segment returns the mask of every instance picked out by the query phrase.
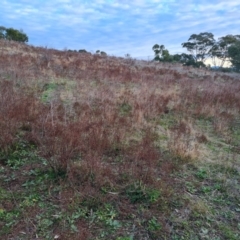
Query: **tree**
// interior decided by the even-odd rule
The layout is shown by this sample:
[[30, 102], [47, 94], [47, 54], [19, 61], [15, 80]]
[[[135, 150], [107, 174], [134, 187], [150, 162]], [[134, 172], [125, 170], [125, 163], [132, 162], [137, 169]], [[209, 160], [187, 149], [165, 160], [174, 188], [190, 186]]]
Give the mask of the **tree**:
[[175, 62], [179, 62], [183, 64], [181, 65], [187, 66], [191, 66], [199, 68], [202, 67], [206, 67], [206, 65], [201, 61], [196, 62], [194, 58], [191, 54], [181, 53], [183, 54], [177, 54], [173, 55], [173, 58]]
[[164, 45], [160, 45], [156, 44], [152, 47], [153, 52], [154, 50], [155, 55], [154, 59], [155, 61], [168, 62], [172, 62], [173, 60], [172, 54], [171, 56], [169, 52], [167, 49], [166, 50]]
[[0, 39], [5, 39], [5, 34], [6, 28], [2, 26], [0, 26]]
[[240, 72], [240, 40], [237, 41], [228, 48], [228, 55], [230, 59], [230, 61], [235, 69], [236, 69], [236, 71]]
[[154, 60], [157, 61], [161, 61], [162, 59], [162, 54], [164, 49], [165, 51], [165, 47], [166, 46], [162, 45], [155, 44], [152, 48], [153, 52], [154, 50], [155, 55]]
[[181, 62], [181, 58], [182, 58], [181, 54], [175, 54], [173, 55], [172, 56], [173, 62]]
[[107, 56], [107, 53], [103, 51], [98, 50], [97, 49], [96, 54], [103, 56]]
[[10, 40], [21, 42], [26, 43], [24, 42], [28, 42], [28, 37], [21, 29], [20, 31], [12, 28], [6, 28], [5, 33], [6, 31], [5, 35], [5, 39]]
[[229, 59], [229, 53], [228, 51], [229, 47], [230, 47], [238, 41], [240, 40], [240, 35], [226, 35], [226, 36], [219, 38], [219, 41], [215, 43], [210, 52], [211, 52], [211, 56], [213, 60], [214, 65], [216, 66], [216, 58], [220, 59], [221, 61], [220, 67], [222, 68], [227, 59], [228, 57]]
[[163, 49], [165, 50], [162, 50], [162, 61], [165, 62], [172, 62], [173, 60], [173, 56], [171, 55], [170, 54], [168, 50], [167, 49]]
[[196, 34], [192, 34], [188, 40], [188, 42], [186, 42], [182, 43], [182, 47], [186, 48], [191, 54], [195, 63], [199, 62], [199, 61], [204, 63], [204, 62], [209, 55], [212, 48], [215, 42], [214, 36], [212, 33], [206, 32], [202, 32], [204, 33]]
[[103, 51], [102, 51], [99, 53], [103, 56], [107, 56], [107, 53]]
[[195, 65], [196, 61], [195, 63], [195, 60], [191, 54], [182, 53], [181, 56], [180, 61], [183, 65], [188, 66]]
[[86, 53], [88, 52], [84, 49], [81, 49], [77, 51], [80, 53]]

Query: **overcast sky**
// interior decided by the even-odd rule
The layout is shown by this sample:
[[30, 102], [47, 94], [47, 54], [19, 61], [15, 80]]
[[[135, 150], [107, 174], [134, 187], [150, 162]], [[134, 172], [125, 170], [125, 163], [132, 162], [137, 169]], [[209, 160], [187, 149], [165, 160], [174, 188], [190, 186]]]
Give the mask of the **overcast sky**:
[[181, 43], [186, 42], [192, 33], [209, 32], [214, 33], [215, 39], [230, 34], [240, 34], [240, 0], [139, 0], [27, 0], [1, 0], [0, 19], [0, 25], [8, 28], [12, 27], [19, 30], [21, 29], [29, 36], [29, 44], [33, 45], [59, 49], [83, 49], [94, 52], [98, 49], [105, 52], [110, 55], [123, 56], [128, 53], [133, 57], [142, 57], [153, 56], [152, 46], [157, 43], [162, 44], [169, 50], [171, 54], [186, 51], [181, 47]]

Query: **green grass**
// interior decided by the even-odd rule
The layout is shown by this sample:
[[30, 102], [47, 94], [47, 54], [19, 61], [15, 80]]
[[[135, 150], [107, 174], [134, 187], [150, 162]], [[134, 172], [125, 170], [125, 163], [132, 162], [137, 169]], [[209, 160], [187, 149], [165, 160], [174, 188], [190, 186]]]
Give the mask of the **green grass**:
[[[171, 198], [166, 201], [166, 189], [148, 186], [139, 181], [123, 188], [115, 186], [108, 188], [104, 187], [100, 190], [103, 196], [97, 197], [82, 197], [81, 193], [67, 196], [66, 200], [70, 203], [61, 209], [61, 202], [55, 200], [65, 191], [71, 189], [71, 184], [67, 179], [64, 172], [57, 172], [49, 168], [46, 160], [38, 155], [37, 147], [19, 139], [20, 140], [10, 147], [7, 153], [1, 152], [0, 191], [0, 214], [1, 236], [8, 236], [18, 228], [20, 223], [33, 229], [31, 233], [25, 233], [32, 236], [36, 235], [44, 239], [51, 239], [59, 233], [69, 237], [79, 234], [79, 223], [96, 229], [97, 238], [91, 239], [105, 239], [113, 236], [117, 239], [133, 239], [132, 235], [127, 236], [126, 232], [130, 231], [135, 225], [139, 223], [139, 229], [145, 229], [145, 234], [150, 239], [166, 238], [165, 230], [157, 215], [150, 215], [152, 206], [156, 206], [159, 212], [169, 213], [169, 220], [171, 224], [171, 239], [239, 239], [239, 214], [240, 210], [239, 191], [240, 173], [231, 165], [219, 163], [183, 163], [172, 159], [175, 164], [182, 164], [177, 172], [172, 172], [184, 191], [181, 196], [170, 191]], [[115, 201], [102, 201], [110, 192], [116, 192], [116, 196], [120, 196], [128, 202], [137, 210], [123, 217], [118, 205]], [[172, 156], [166, 153], [165, 158], [169, 160]], [[210, 150], [216, 153], [216, 149], [211, 147]], [[119, 231], [120, 236], [116, 235]], [[122, 231], [125, 235], [121, 236]], [[208, 147], [212, 145], [207, 143]]]

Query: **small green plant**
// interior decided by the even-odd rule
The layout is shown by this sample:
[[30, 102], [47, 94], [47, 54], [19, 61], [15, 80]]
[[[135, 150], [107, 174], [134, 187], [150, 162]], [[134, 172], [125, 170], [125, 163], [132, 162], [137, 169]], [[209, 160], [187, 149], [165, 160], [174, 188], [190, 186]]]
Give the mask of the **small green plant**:
[[196, 192], [197, 190], [195, 186], [192, 182], [187, 182], [185, 183], [186, 185], [187, 191], [191, 193], [192, 194]]
[[147, 189], [146, 193], [148, 201], [151, 203], [157, 202], [161, 194], [159, 190], [153, 189]]
[[233, 231], [232, 230], [230, 227], [226, 226], [221, 224], [219, 227], [224, 237], [224, 239], [234, 240], [238, 240], [240, 236], [240, 234], [237, 233]]
[[127, 102], [123, 102], [119, 107], [120, 115], [125, 116], [129, 115], [132, 110], [132, 106], [128, 103]]
[[50, 101], [54, 96], [54, 94], [58, 86], [58, 84], [53, 82], [49, 83], [48, 83], [44, 85], [44, 90], [42, 94], [42, 101], [45, 103]]
[[206, 170], [205, 169], [201, 169], [196, 173], [196, 177], [201, 180], [202, 180], [206, 179], [208, 175]]
[[75, 224], [77, 218], [75, 217], [77, 216], [70, 216], [72, 217], [67, 217], [67, 219], [66, 219], [72, 233], [73, 232], [78, 232], [77, 226]]
[[211, 192], [212, 190], [213, 189], [209, 186], [203, 186], [201, 190], [202, 190], [202, 192], [206, 194]]
[[117, 239], [115, 240], [133, 240], [133, 237], [117, 237]]
[[25, 196], [23, 200], [19, 205], [19, 206], [23, 208], [27, 207], [31, 207], [36, 205], [41, 199], [40, 195], [36, 193], [33, 193], [28, 196]]
[[29, 161], [33, 162], [36, 160], [37, 156], [35, 151], [35, 147], [32, 145], [31, 145], [24, 141], [19, 141], [13, 145], [9, 151], [9, 152], [6, 157], [7, 161], [7, 165], [12, 168], [10, 169], [16, 170], [18, 169]]
[[70, 228], [71, 231], [74, 232], [78, 232], [78, 230], [75, 224], [77, 220], [83, 218], [87, 218], [88, 210], [87, 208], [81, 207], [82, 208], [78, 208], [70, 215], [65, 217], [65, 216], [62, 218], [66, 218], [67, 223]]
[[158, 222], [156, 217], [152, 217], [148, 222], [148, 230], [152, 232], [160, 230], [162, 227], [160, 223]]
[[41, 218], [37, 216], [38, 222], [38, 226], [37, 224], [38, 229], [38, 233], [39, 235], [44, 237], [46, 239], [51, 239], [52, 233], [51, 229], [52, 229], [54, 223], [52, 219], [46, 218]]
[[140, 184], [135, 184], [130, 186], [126, 189], [126, 193], [131, 202], [134, 203], [142, 202], [146, 200], [146, 197], [143, 186]]
[[0, 231], [0, 237], [1, 235], [1, 234], [10, 232], [12, 228], [19, 221], [18, 217], [19, 218], [21, 214], [19, 210], [7, 211], [1, 208], [0, 211], [0, 222], [4, 222], [5, 224]]
[[174, 126], [178, 123], [177, 118], [178, 120], [177, 116], [176, 116], [172, 113], [170, 111], [170, 113], [162, 115], [160, 117], [158, 121], [159, 126], [160, 125], [166, 130]]
[[159, 199], [160, 195], [160, 191], [155, 189], [146, 188], [141, 182], [140, 182], [129, 186], [126, 190], [126, 193], [132, 203], [146, 203], [150, 204], [155, 202]]
[[117, 217], [117, 213], [115, 209], [109, 204], [105, 204], [103, 208], [95, 212], [97, 221], [99, 221], [103, 223], [107, 226], [113, 229], [117, 229], [117, 228], [121, 227], [121, 225], [119, 221], [115, 219]]

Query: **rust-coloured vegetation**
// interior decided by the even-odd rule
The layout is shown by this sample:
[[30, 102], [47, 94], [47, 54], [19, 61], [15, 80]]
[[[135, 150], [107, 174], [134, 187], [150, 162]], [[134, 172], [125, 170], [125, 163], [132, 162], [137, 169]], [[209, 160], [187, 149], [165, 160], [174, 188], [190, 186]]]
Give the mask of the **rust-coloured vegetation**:
[[[240, 136], [240, 83], [238, 74], [215, 73], [202, 69], [195, 69], [177, 64], [158, 63], [72, 52], [36, 47], [0, 40], [0, 178], [0, 235], [2, 239], [178, 239], [237, 239], [239, 212], [239, 188], [234, 185], [239, 179], [239, 151], [233, 151], [239, 148]], [[222, 210], [232, 214], [233, 222], [215, 212], [222, 203], [216, 202], [222, 191], [228, 194], [226, 201], [232, 201], [232, 205], [225, 204]], [[202, 171], [203, 166], [212, 169], [226, 169], [211, 174], [206, 170]], [[210, 199], [204, 195], [209, 191], [215, 199]], [[218, 173], [227, 174], [226, 182]], [[209, 209], [212, 202], [217, 205]], [[219, 220], [213, 223], [209, 218]]]

